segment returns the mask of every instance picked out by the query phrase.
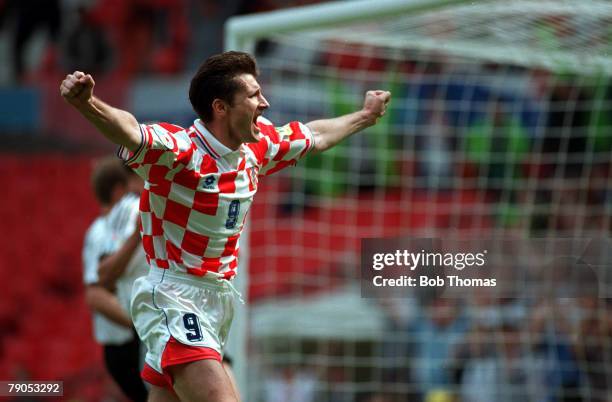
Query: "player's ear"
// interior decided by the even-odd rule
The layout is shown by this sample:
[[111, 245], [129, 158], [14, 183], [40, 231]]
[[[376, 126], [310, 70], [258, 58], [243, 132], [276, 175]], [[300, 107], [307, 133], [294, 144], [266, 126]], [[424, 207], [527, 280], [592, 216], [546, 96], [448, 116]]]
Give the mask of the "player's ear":
[[215, 98], [212, 103], [212, 107], [213, 113], [217, 116], [224, 116], [227, 112], [227, 108], [228, 106], [226, 102], [221, 99], [217, 98]]

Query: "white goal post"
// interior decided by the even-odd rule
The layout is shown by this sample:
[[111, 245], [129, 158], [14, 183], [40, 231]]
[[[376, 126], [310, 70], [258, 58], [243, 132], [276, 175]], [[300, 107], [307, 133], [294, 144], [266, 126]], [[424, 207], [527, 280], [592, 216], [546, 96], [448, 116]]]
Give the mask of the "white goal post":
[[[252, 50], [255, 42], [259, 39], [273, 35], [325, 28], [329, 36], [330, 28], [402, 15], [426, 15], [438, 10], [447, 13], [452, 9], [453, 15], [468, 16], [479, 23], [489, 20], [499, 23], [499, 19], [523, 13], [534, 18], [545, 15], [568, 14], [603, 17], [612, 15], [612, 3], [602, 0], [578, 2], [570, 0], [545, 0], [536, 2], [529, 0], [499, 1], [493, 0], [379, 0], [374, 3], [370, 0], [340, 1], [231, 18], [225, 25], [225, 50]], [[413, 37], [406, 30], [398, 37], [397, 32], [382, 32], [375, 35], [364, 35], [364, 31], [356, 30], [349, 35], [344, 32], [342, 36], [347, 40], [354, 40], [364, 43], [405, 47], [426, 50], [441, 50], [465, 57], [555, 69], [561, 65], [565, 68], [583, 73], [588, 72], [612, 71], [612, 56], [609, 50], [601, 53], [587, 53], [589, 49], [548, 49], [544, 54], [536, 47], [530, 47], [511, 37], [503, 46], [475, 37], [444, 41], [419, 37]]]
[[225, 49], [230, 50], [247, 50], [252, 48], [253, 44], [257, 39], [271, 35], [313, 29], [357, 22], [426, 10], [430, 11], [443, 6], [465, 3], [469, 3], [469, 0], [386, 0], [376, 1], [374, 8], [371, 0], [357, 0], [355, 1], [339, 1], [282, 10], [246, 16], [233, 17], [225, 24]]

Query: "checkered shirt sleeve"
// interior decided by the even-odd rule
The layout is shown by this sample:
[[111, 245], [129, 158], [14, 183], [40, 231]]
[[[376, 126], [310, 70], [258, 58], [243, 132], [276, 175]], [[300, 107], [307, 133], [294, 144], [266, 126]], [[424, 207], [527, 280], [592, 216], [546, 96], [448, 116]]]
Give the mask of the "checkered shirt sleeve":
[[165, 174], [168, 169], [172, 169], [184, 161], [188, 163], [193, 152], [192, 143], [185, 131], [182, 127], [167, 123], [157, 123], [149, 125], [140, 124], [141, 139], [141, 143], [138, 149], [134, 153], [124, 147], [120, 147], [118, 151], [118, 156], [143, 179], [154, 184], [158, 181], [165, 179], [161, 175]]
[[296, 164], [298, 160], [314, 147], [314, 139], [311, 130], [305, 125], [296, 121], [287, 124], [281, 127], [276, 127], [266, 119], [259, 117], [258, 124], [264, 139], [250, 147], [256, 155], [261, 165], [259, 175], [264, 176], [272, 174], [285, 168]]

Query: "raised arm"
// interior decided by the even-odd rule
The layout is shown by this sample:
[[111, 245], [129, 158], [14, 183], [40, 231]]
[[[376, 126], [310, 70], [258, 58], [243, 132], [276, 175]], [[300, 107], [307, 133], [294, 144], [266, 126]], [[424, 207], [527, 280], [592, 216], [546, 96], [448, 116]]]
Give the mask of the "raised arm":
[[135, 117], [128, 112], [113, 107], [105, 103], [93, 95], [93, 90], [95, 83], [91, 75], [78, 71], [71, 74], [67, 75], [60, 85], [60, 93], [62, 97], [88, 120], [103, 134], [113, 143], [124, 146], [131, 151], [137, 150], [140, 145], [141, 137], [139, 126]]
[[378, 90], [374, 91], [368, 91], [365, 96], [363, 108], [356, 112], [334, 118], [313, 121], [306, 124], [313, 133], [315, 141], [315, 147], [313, 151], [322, 152], [332, 147], [345, 138], [353, 134], [377, 123], [378, 119], [385, 114], [387, 104], [390, 101], [391, 93], [387, 91]]

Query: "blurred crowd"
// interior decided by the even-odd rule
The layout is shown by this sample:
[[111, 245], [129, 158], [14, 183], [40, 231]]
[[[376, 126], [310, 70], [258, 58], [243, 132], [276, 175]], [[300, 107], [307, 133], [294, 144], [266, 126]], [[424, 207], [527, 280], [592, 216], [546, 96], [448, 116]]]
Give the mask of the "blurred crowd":
[[[608, 300], [592, 297], [557, 299], [501, 299], [493, 297], [487, 291], [476, 290], [471, 298], [456, 299], [440, 297], [428, 300], [398, 299], [385, 302], [389, 317], [383, 338], [372, 342], [356, 342], [320, 339], [294, 343], [304, 354], [297, 359], [294, 352], [285, 351], [283, 363], [276, 362], [269, 367], [262, 390], [261, 401], [280, 401], [289, 394], [294, 401], [309, 402], [321, 400], [337, 402], [459, 402], [516, 401], [549, 402], [612, 402], [612, 355], [610, 345], [612, 337], [612, 305]], [[409, 315], [399, 304], [410, 303]]]
[[46, 76], [61, 74], [78, 69], [98, 75], [109, 74], [123, 79], [145, 74], [170, 75], [192, 70], [206, 57], [223, 50], [223, 23], [231, 16], [258, 12], [319, 2], [304, 0], [229, 0], [225, 1], [207, 0], [4, 0], [0, 2], [0, 29], [4, 32], [11, 71], [5, 75], [5, 83], [22, 83]]
[[612, 305], [605, 300], [594, 297], [542, 300], [497, 299], [480, 290], [476, 290], [473, 298], [463, 301], [441, 298], [432, 300], [419, 306], [418, 315], [407, 321], [393, 320], [393, 334], [386, 346], [388, 355], [393, 357], [393, 367], [386, 373], [390, 381], [412, 385], [398, 400], [410, 395], [409, 400], [422, 401], [468, 401], [473, 402], [497, 400], [502, 401], [589, 401], [608, 402], [611, 396], [609, 380], [612, 376], [610, 345], [612, 322]]

